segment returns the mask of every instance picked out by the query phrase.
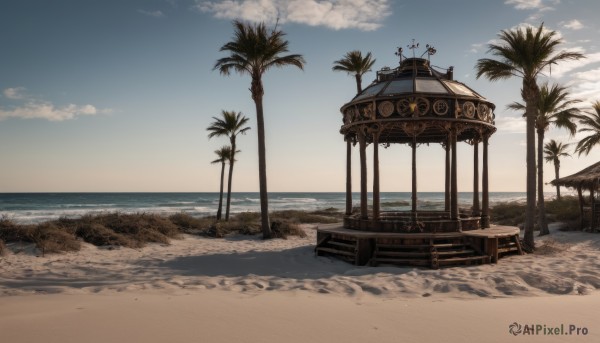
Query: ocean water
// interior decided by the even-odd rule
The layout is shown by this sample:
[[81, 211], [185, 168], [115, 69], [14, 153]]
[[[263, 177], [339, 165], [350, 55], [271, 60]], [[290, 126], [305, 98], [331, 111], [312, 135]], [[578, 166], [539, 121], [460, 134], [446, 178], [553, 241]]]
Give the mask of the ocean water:
[[[35, 223], [65, 217], [76, 217], [90, 213], [114, 212], [129, 213], [152, 213], [166, 215], [182, 212], [195, 216], [203, 216], [216, 215], [219, 193], [0, 193], [0, 216], [5, 216], [19, 223]], [[280, 210], [304, 210], [308, 211], [329, 208], [345, 209], [345, 192], [319, 193], [269, 193], [269, 207], [271, 211]], [[383, 192], [380, 197], [382, 210], [411, 210], [411, 192]], [[260, 211], [259, 193], [232, 193], [231, 212]], [[424, 192], [418, 194], [418, 209], [423, 210], [439, 210], [444, 208], [444, 192]], [[525, 192], [490, 192], [490, 203], [525, 201]], [[460, 192], [458, 205], [466, 207], [472, 205], [472, 192]], [[354, 193], [353, 198], [354, 205], [359, 206], [359, 193]]]

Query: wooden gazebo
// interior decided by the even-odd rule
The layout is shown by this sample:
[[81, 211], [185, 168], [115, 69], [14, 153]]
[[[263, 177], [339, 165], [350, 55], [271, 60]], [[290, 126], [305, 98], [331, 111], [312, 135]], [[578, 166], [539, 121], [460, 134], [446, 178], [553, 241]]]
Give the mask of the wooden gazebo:
[[[404, 57], [399, 48], [400, 64], [396, 69], [384, 68], [377, 72], [376, 80], [342, 107], [343, 124], [340, 130], [347, 144], [347, 168], [346, 211], [342, 230], [335, 233], [321, 231], [316, 251], [353, 257], [356, 264], [367, 263], [392, 262], [400, 264], [423, 264], [435, 266], [447, 264], [491, 261], [486, 239], [477, 239], [478, 232], [468, 236], [464, 233], [489, 228], [488, 138], [496, 131], [494, 124], [494, 104], [463, 83], [454, 80], [452, 67], [445, 70], [437, 70], [430, 65], [429, 59]], [[383, 212], [380, 207], [379, 147], [405, 143], [412, 148], [412, 202], [411, 211]], [[420, 144], [438, 144], [445, 149], [445, 161], [439, 161], [445, 171], [445, 209], [436, 211], [420, 211], [417, 204], [417, 151]], [[457, 143], [470, 144], [473, 148], [473, 201], [471, 210], [460, 213], [458, 203], [458, 180]], [[351, 181], [351, 151], [356, 144], [359, 148], [361, 169], [360, 182], [360, 212], [353, 213]], [[366, 149], [369, 144], [373, 150], [372, 171], [373, 175], [372, 196], [372, 210], [368, 205], [368, 198]], [[482, 143], [482, 204], [479, 197], [479, 147]], [[505, 238], [513, 238], [508, 244], [519, 247], [513, 227], [504, 232]], [[435, 48], [427, 46], [428, 57], [435, 53]]]
[[[562, 186], [576, 189], [578, 193], [581, 223], [580, 226], [583, 229], [585, 222], [586, 213], [589, 213], [590, 226], [592, 230], [597, 231], [600, 223], [600, 204], [597, 203], [595, 197], [600, 184], [600, 161], [574, 174], [551, 181], [551, 184], [555, 186]], [[585, 205], [585, 200], [583, 195], [583, 191], [589, 191], [590, 195], [590, 202], [589, 207]]]

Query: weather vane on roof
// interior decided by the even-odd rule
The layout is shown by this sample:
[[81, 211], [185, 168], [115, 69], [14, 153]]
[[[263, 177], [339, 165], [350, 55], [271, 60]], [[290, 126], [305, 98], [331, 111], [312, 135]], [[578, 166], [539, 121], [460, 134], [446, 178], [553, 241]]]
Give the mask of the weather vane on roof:
[[[426, 44], [426, 48], [425, 52], [419, 57], [422, 58], [426, 53], [428, 56], [428, 60], [431, 58], [429, 57], [433, 55], [438, 51], [432, 45]], [[416, 57], [415, 49], [419, 48], [419, 43], [414, 41], [416, 40], [412, 38], [412, 44], [408, 45], [407, 44], [407, 48], [412, 50], [413, 58], [417, 58]], [[403, 55], [403, 48], [399, 47], [398, 47], [396, 52], [394, 54], [400, 58], [400, 63], [402, 63], [402, 59], [407, 57]]]

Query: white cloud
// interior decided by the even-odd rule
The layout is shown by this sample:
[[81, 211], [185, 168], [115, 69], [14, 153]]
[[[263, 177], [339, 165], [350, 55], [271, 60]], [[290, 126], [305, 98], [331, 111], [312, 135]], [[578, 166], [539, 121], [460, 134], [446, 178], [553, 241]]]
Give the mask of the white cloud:
[[495, 125], [499, 132], [506, 133], [516, 133], [520, 134], [522, 133], [526, 133], [526, 122], [525, 118], [521, 117], [500, 116], [496, 116], [495, 121]]
[[565, 22], [563, 21], [558, 24], [562, 26], [562, 27], [573, 30], [579, 30], [584, 28], [584, 26], [579, 20], [575, 19], [572, 20], [567, 22]]
[[36, 99], [24, 95], [25, 87], [16, 87], [14, 88], [8, 88], [3, 90], [4, 96], [10, 99], [19, 100], [23, 100], [20, 105], [6, 108], [0, 106], [0, 121], [9, 118], [34, 119], [34, 118], [45, 119], [51, 121], [61, 121], [75, 118], [79, 116], [89, 116], [93, 115], [111, 113], [111, 109], [98, 109], [94, 106], [89, 104], [81, 106], [73, 104], [69, 104], [65, 106], [56, 106], [50, 102]]
[[556, 65], [552, 65], [551, 72], [551, 76], [555, 78], [559, 78], [564, 76], [568, 76], [574, 70], [588, 66], [592, 64], [600, 62], [600, 53], [585, 54], [585, 50], [579, 47], [578, 47], [567, 50], [570, 51], [579, 52], [584, 54], [585, 58], [577, 60], [573, 60], [563, 61]]
[[538, 9], [542, 7], [542, 1], [540, 0], [505, 0], [505, 4], [509, 5], [513, 5], [516, 9], [522, 10], [533, 9]]
[[145, 15], [157, 18], [160, 18], [165, 16], [162, 11], [158, 10], [152, 11], [139, 9], [138, 12]]
[[227, 19], [240, 19], [255, 22], [262, 22], [273, 23], [279, 18], [280, 23], [297, 23], [312, 26], [324, 26], [336, 30], [354, 28], [366, 31], [376, 30], [382, 26], [382, 21], [391, 14], [389, 0], [240, 0], [208, 1], [196, 0], [196, 9], [204, 12], [213, 13], [215, 17]]
[[73, 119], [79, 116], [94, 115], [101, 113], [107, 113], [111, 110], [99, 110], [92, 105], [87, 105], [81, 106], [70, 104], [65, 106], [59, 107], [47, 102], [32, 102], [7, 110], [0, 107], [0, 120], [11, 118], [32, 119], [36, 118], [49, 120], [50, 121], [60, 121]]
[[26, 98], [24, 93], [26, 89], [23, 87], [15, 87], [13, 88], [7, 88], [3, 90], [3, 94], [6, 98], [11, 99], [22, 99]]

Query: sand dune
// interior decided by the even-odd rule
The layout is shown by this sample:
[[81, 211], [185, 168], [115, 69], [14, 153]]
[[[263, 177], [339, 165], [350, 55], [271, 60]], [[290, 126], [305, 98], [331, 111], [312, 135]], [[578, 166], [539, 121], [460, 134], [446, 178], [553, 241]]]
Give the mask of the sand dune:
[[[0, 326], [4, 332], [17, 322], [50, 326], [58, 321], [66, 332], [74, 328], [60, 319], [82, 321], [77, 327], [82, 328], [97, 325], [86, 321], [115, 316], [127, 321], [121, 324], [124, 331], [158, 318], [183, 325], [180, 329], [188, 333], [198, 320], [215, 336], [207, 341], [233, 341], [237, 336], [233, 333], [224, 334], [219, 330], [230, 331], [224, 322], [248, 321], [247, 326], [261, 325], [262, 306], [268, 307], [267, 320], [287, 328], [280, 333], [285, 334], [306, 326], [305, 334], [320, 330], [340, 341], [347, 335], [349, 343], [360, 337], [379, 337], [375, 327], [388, 328], [384, 337], [397, 341], [403, 335], [395, 329], [399, 326], [410, 331], [406, 324], [430, 323], [433, 319], [453, 323], [456, 334], [471, 320], [482, 322], [486, 329], [503, 331], [498, 342], [512, 338], [506, 333], [510, 321], [542, 320], [586, 326], [595, 335], [600, 333], [600, 325], [594, 326], [600, 312], [600, 235], [581, 232], [561, 232], [554, 229], [552, 235], [538, 241], [540, 254], [505, 257], [497, 264], [435, 270], [391, 267], [358, 267], [334, 259], [314, 256], [315, 230], [307, 227], [308, 237], [263, 241], [258, 238], [236, 236], [224, 239], [216, 239], [188, 236], [169, 245], [151, 245], [139, 250], [124, 248], [102, 249], [86, 244], [80, 252], [36, 257], [27, 246], [11, 246], [12, 251], [24, 250], [4, 257], [0, 261]], [[149, 328], [132, 334], [158, 343], [160, 335]], [[323, 322], [348, 330], [343, 334], [333, 334]], [[8, 341], [26, 341], [34, 336], [13, 335]], [[369, 312], [377, 320], [366, 328], [361, 318], [369, 318]], [[191, 336], [181, 333], [177, 341], [188, 341]], [[78, 316], [88, 308], [93, 308], [88, 317]], [[98, 341], [112, 341], [111, 336], [106, 334]], [[256, 329], [254, 337], [263, 337], [260, 330]], [[59, 334], [56, 341], [69, 341]], [[474, 308], [472, 313], [464, 313], [470, 307]], [[314, 318], [320, 318], [320, 322], [312, 323]], [[503, 319], [496, 323], [493, 316]], [[298, 318], [288, 314], [298, 312]], [[132, 322], [132, 315], [140, 317]]]

